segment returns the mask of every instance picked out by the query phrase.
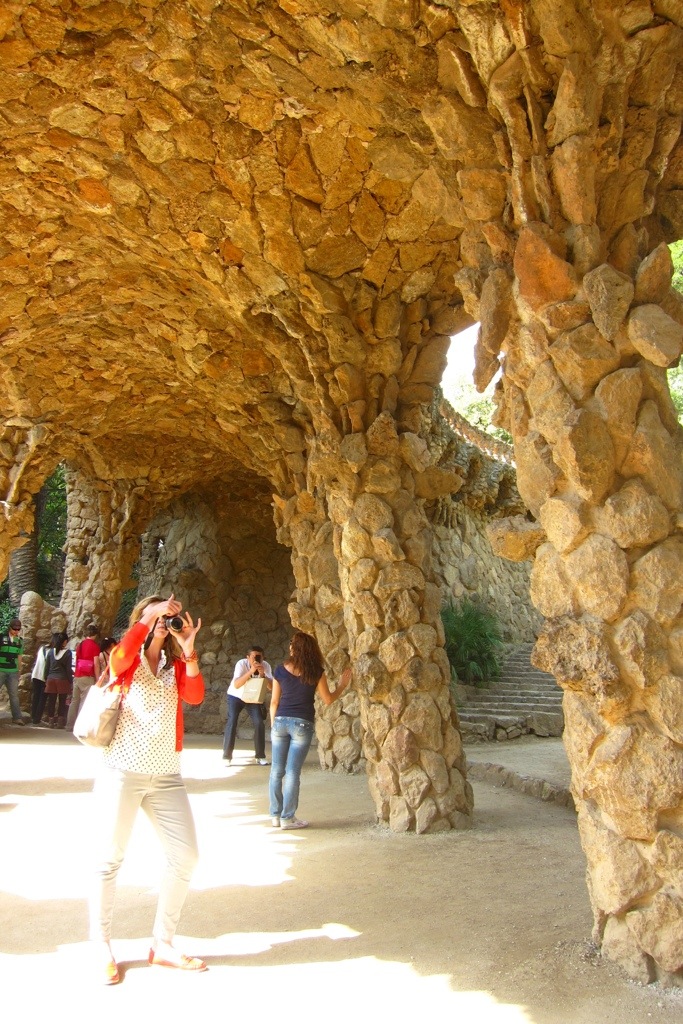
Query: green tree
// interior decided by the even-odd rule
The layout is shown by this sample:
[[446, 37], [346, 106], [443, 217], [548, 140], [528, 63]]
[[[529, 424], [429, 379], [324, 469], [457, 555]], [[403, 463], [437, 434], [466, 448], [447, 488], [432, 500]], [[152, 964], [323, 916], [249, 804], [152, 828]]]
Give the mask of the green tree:
[[[53, 603], [58, 602], [61, 592], [64, 571], [67, 511], [64, 468], [60, 465], [44, 484], [36, 498], [36, 517], [34, 534], [29, 542], [13, 556], [14, 568], [14, 580], [11, 573], [0, 586], [0, 623], [16, 615], [21, 595], [28, 589], [36, 589], [40, 596]], [[21, 566], [21, 552], [31, 565]]]
[[491, 421], [495, 408], [492, 396], [493, 384], [482, 394], [478, 393], [471, 382], [462, 378], [446, 397], [456, 411], [460, 413], [470, 424], [511, 445], [512, 439], [509, 433], [503, 429], [493, 425]]
[[[680, 364], [668, 371], [668, 380], [673, 402], [677, 410], [680, 422], [683, 422], [683, 369]], [[679, 292], [683, 293], [683, 240], [679, 240], [670, 246], [674, 269], [672, 284]]]
[[674, 266], [674, 272], [672, 282], [674, 288], [683, 293], [683, 240], [679, 240], [669, 246]]
[[66, 485], [63, 465], [59, 465], [44, 485], [44, 499], [38, 515], [38, 542], [37, 563], [38, 591], [43, 598], [52, 599], [58, 597], [61, 592], [65, 559], [64, 548], [66, 537], [67, 513]]

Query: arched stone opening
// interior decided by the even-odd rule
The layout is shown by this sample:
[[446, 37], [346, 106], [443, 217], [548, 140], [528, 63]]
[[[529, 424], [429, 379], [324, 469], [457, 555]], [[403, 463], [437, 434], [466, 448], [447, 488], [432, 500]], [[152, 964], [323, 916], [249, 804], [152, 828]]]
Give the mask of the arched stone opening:
[[[1, 452], [5, 560], [31, 522], [27, 500], [60, 457], [125, 493], [135, 507], [154, 491], [145, 519], [202, 480], [220, 477], [227, 459], [266, 478], [278, 502], [277, 529], [331, 532], [365, 732], [363, 742], [379, 816], [398, 828], [435, 829], [467, 824], [471, 808], [439, 631], [438, 592], [426, 503], [452, 493], [454, 480], [429, 450], [432, 398], [450, 333], [475, 316], [482, 323], [475, 378], [483, 385], [503, 362], [499, 417], [514, 437], [520, 492], [544, 530], [524, 543], [537, 548], [531, 594], [548, 622], [537, 655], [567, 689], [567, 735], [599, 936], [606, 951], [641, 978], [681, 971], [680, 822], [682, 801], [680, 608], [681, 437], [663, 375], [681, 351], [681, 303], [669, 290], [671, 268], [663, 243], [683, 235], [680, 61], [683, 25], [677, 5], [667, 0], [589, 6], [578, 2], [371, 4], [321, 15], [318, 4], [260, 4], [247, 19], [223, 5], [108, 8], [75, 4], [63, 16], [30, 2], [1, 22], [7, 123], [0, 320], [5, 411]], [[315, 608], [313, 591], [297, 604]]]
[[289, 551], [277, 543], [269, 497], [262, 493], [262, 481], [253, 479], [247, 497], [241, 488], [236, 495], [229, 482], [216, 480], [208, 487], [193, 490], [174, 501], [148, 524], [142, 540], [139, 570], [139, 593], [174, 593], [203, 623], [201, 664], [208, 691], [201, 708], [188, 709], [188, 730], [199, 732], [219, 733], [225, 725], [225, 695], [235, 663], [255, 643], [263, 646], [272, 665], [283, 659], [291, 632], [288, 603], [294, 585]]

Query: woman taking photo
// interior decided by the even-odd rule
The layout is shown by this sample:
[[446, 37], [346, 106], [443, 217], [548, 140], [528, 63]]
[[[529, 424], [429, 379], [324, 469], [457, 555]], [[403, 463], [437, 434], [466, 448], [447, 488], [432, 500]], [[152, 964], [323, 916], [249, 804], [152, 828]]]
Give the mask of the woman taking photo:
[[[118, 967], [111, 950], [110, 939], [117, 876], [138, 810], [142, 808], [149, 817], [161, 841], [166, 858], [166, 870], [162, 880], [148, 963], [192, 971], [206, 970], [204, 961], [183, 955], [174, 948], [173, 941], [197, 856], [195, 828], [186, 790], [180, 772], [183, 726], [182, 701], [197, 705], [204, 697], [204, 683], [199, 670], [194, 642], [202, 620], [194, 624], [188, 612], [180, 616], [181, 604], [171, 596], [167, 601], [153, 595], [139, 602], [131, 614], [129, 630], [112, 650], [109, 661], [111, 674], [122, 686], [123, 699], [114, 738], [104, 750], [102, 769], [93, 788], [96, 806], [96, 834], [101, 853], [90, 910], [91, 934], [99, 959], [100, 979], [106, 984], [116, 984], [120, 979]], [[176, 615], [178, 628], [169, 628], [168, 620]]]
[[307, 827], [309, 822], [295, 818], [298, 804], [301, 771], [313, 738], [316, 692], [327, 706], [340, 698], [351, 681], [351, 668], [345, 670], [335, 691], [330, 692], [323, 668], [323, 657], [315, 638], [303, 632], [296, 632], [289, 646], [289, 657], [274, 671], [272, 696], [270, 705], [272, 756], [269, 791], [271, 821], [273, 826], [285, 829], [298, 829]]

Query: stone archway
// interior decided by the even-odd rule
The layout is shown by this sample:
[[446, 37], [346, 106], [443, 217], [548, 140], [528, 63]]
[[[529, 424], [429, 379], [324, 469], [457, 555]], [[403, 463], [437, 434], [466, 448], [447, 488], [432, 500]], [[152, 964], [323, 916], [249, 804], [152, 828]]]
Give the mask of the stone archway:
[[537, 655], [567, 689], [568, 740], [599, 936], [608, 952], [640, 977], [682, 969], [680, 872], [683, 759], [681, 748], [680, 431], [668, 399], [664, 369], [681, 356], [681, 303], [669, 289], [670, 269], [664, 243], [683, 235], [680, 61], [683, 19], [674, 0], [585, 4], [579, 0], [369, 4], [265, 3], [256, 6], [176, 3], [156, 7], [73, 4], [66, 13], [35, 0], [2, 15], [0, 50], [5, 141], [0, 306], [4, 408], [0, 482], [4, 504], [3, 561], [31, 525], [28, 499], [60, 457], [95, 478], [162, 504], [232, 467], [262, 476], [276, 498], [278, 528], [329, 523], [345, 606], [345, 626], [367, 727], [364, 741], [378, 814], [398, 826], [429, 830], [467, 824], [471, 802], [448, 692], [425, 502], [452, 492], [453, 480], [429, 450], [431, 404], [450, 334], [476, 316], [482, 321], [476, 375], [482, 386], [503, 363], [499, 416], [514, 436], [520, 490], [548, 538], [536, 553], [532, 593], [548, 624]]

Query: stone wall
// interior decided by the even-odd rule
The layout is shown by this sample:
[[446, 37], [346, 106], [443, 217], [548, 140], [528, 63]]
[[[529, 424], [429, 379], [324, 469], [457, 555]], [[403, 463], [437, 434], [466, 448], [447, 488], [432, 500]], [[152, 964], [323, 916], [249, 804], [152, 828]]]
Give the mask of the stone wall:
[[253, 642], [263, 646], [272, 665], [283, 659], [291, 632], [287, 604], [294, 585], [288, 551], [276, 542], [271, 510], [262, 500], [231, 500], [223, 494], [192, 494], [175, 501], [152, 521], [142, 540], [139, 595], [173, 592], [194, 617], [202, 617], [203, 627], [197, 642], [208, 693], [199, 709], [186, 708], [186, 728], [191, 732], [217, 733], [223, 730], [226, 714], [224, 696], [231, 679], [235, 662], [242, 657]]
[[461, 505], [453, 505], [453, 526], [434, 525], [434, 571], [441, 581], [445, 598], [452, 596], [455, 603], [468, 598], [479, 602], [498, 617], [504, 640], [513, 643], [529, 642], [535, 640], [543, 620], [530, 603], [529, 592], [530, 562], [512, 563], [504, 560], [494, 554], [486, 533], [488, 519], [484, 514]]

